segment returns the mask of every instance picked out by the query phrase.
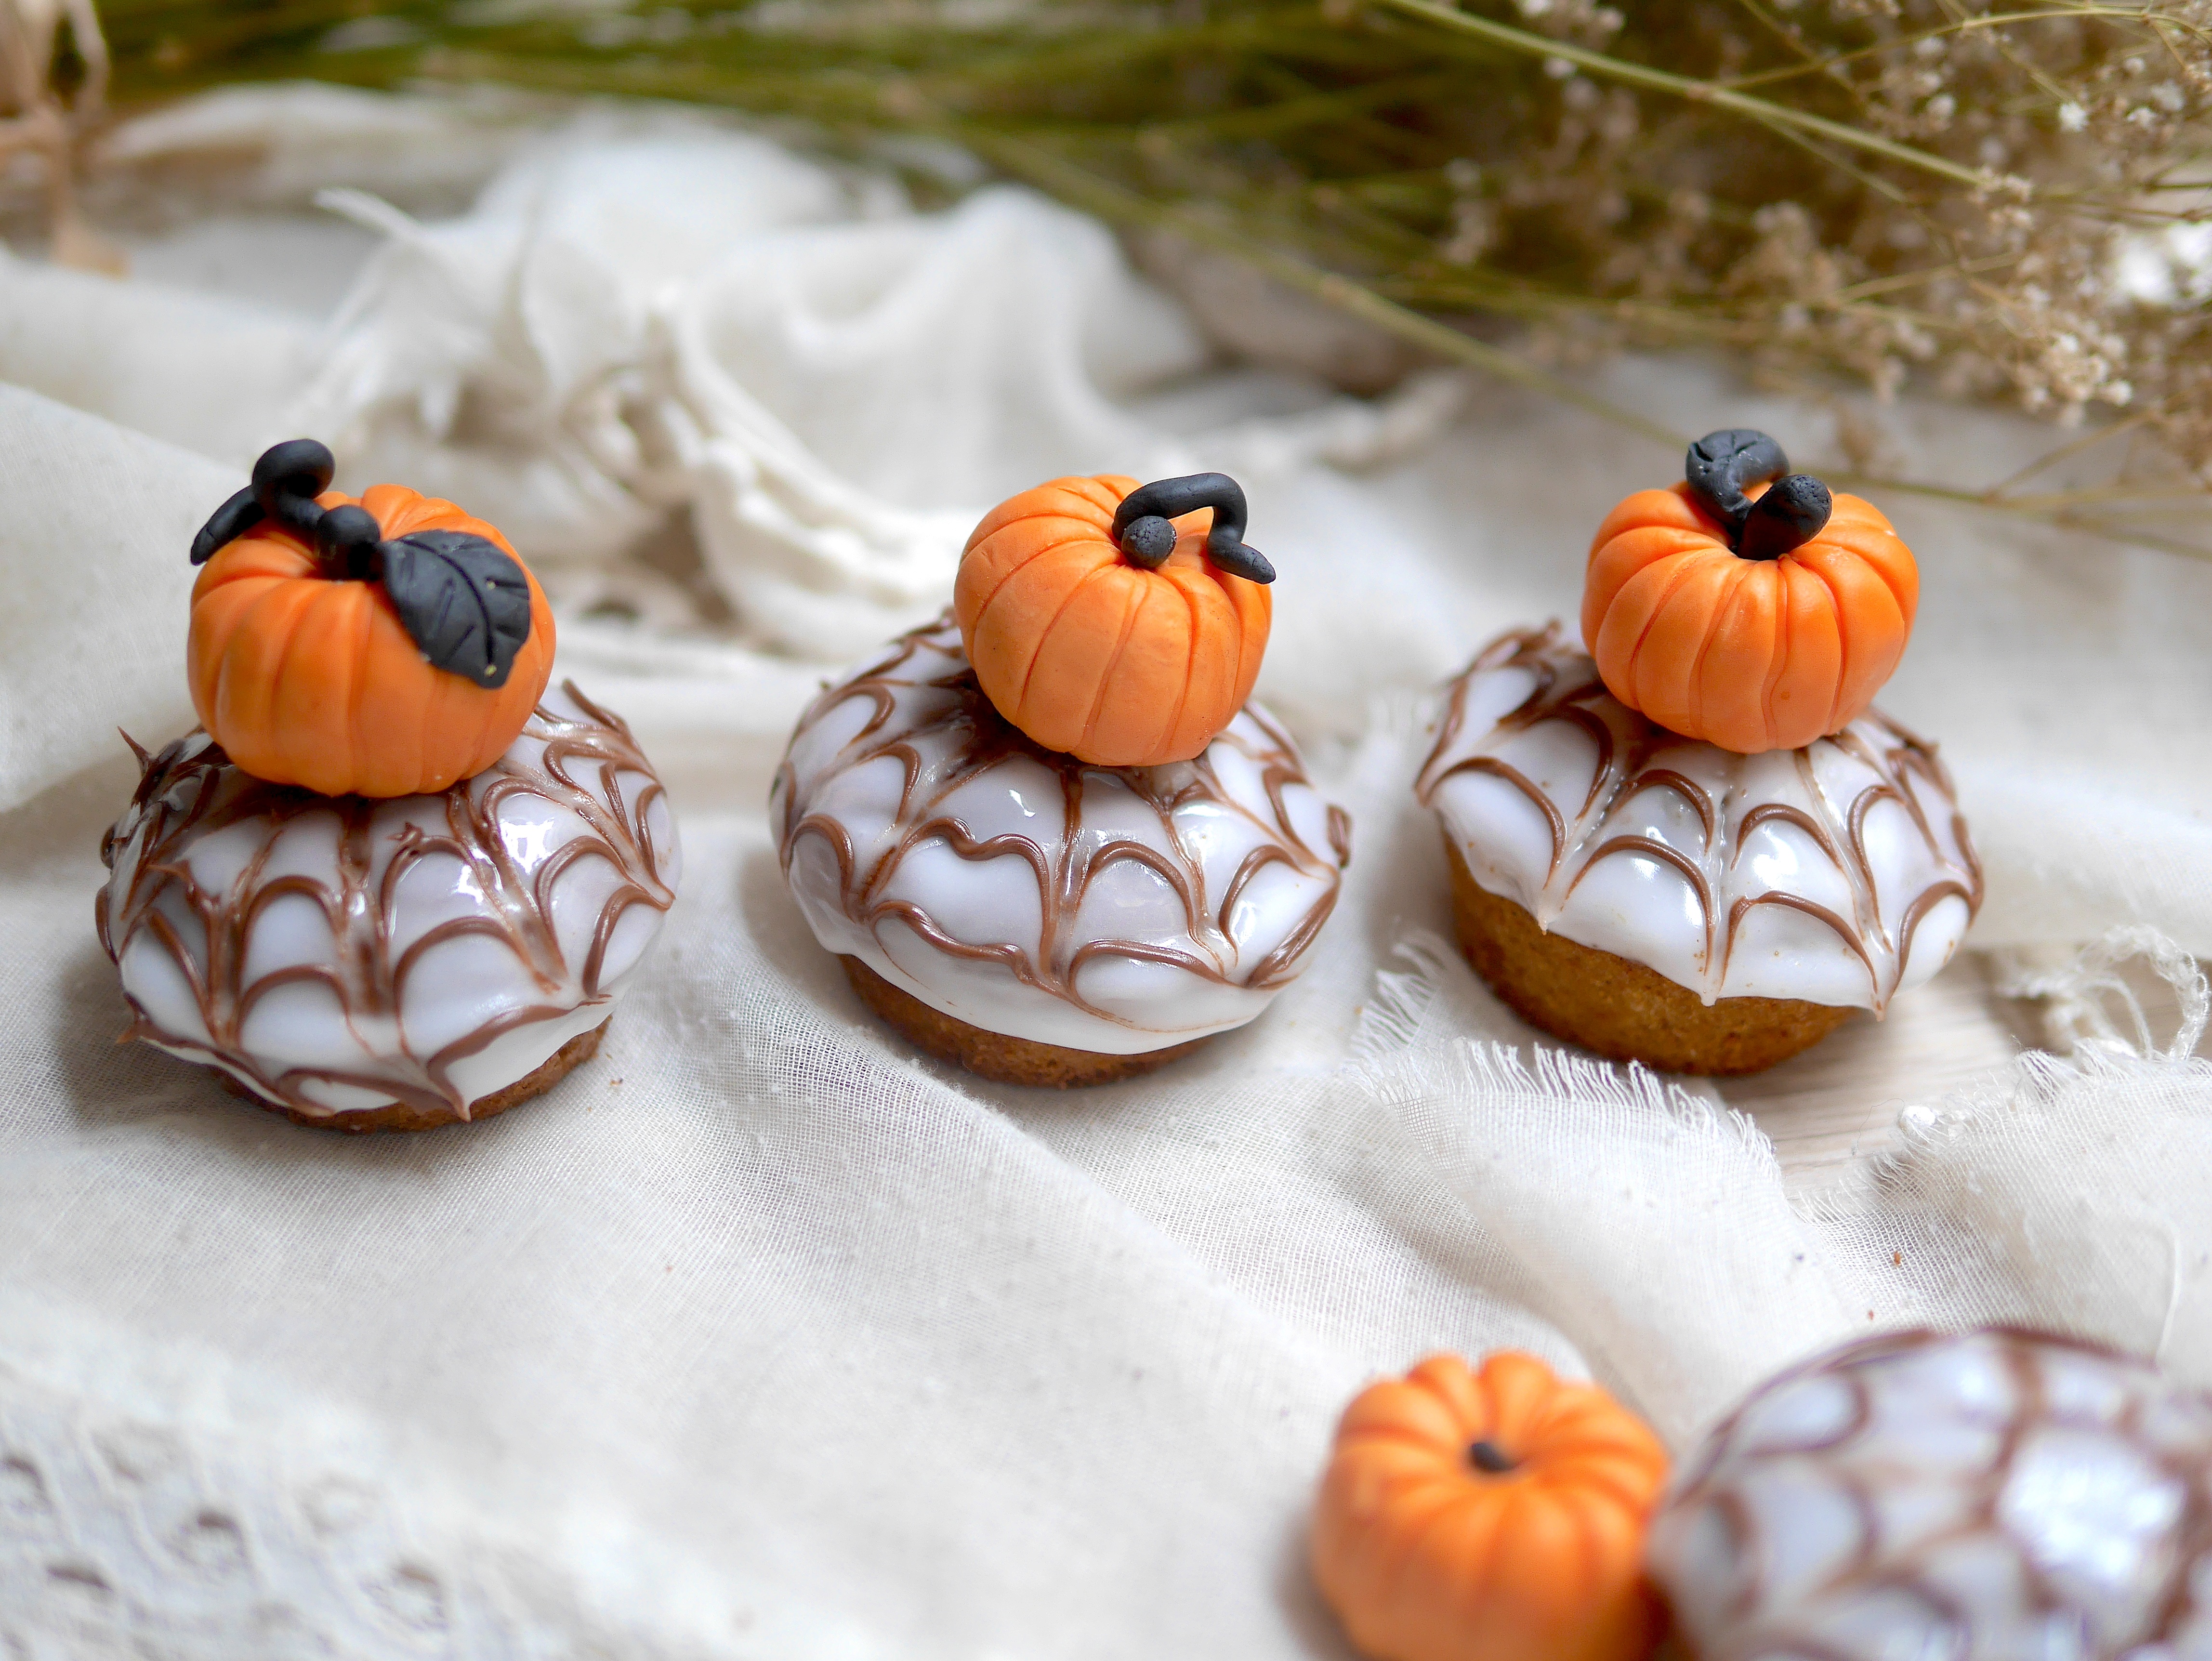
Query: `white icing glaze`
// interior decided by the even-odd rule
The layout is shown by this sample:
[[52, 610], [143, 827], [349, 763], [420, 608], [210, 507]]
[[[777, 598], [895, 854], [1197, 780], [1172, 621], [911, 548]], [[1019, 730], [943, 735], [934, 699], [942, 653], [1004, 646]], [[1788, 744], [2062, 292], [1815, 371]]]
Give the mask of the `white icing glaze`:
[[217, 1067], [262, 1097], [314, 1117], [409, 1101], [457, 1113], [532, 1072], [571, 1038], [605, 1021], [658, 931], [680, 877], [680, 849], [664, 791], [627, 729], [569, 686], [548, 692], [514, 745], [490, 769], [441, 793], [392, 799], [328, 798], [252, 779], [198, 731], [149, 758], [138, 794], [102, 849], [112, 874], [99, 902], [100, 929], [138, 1018], [132, 1034], [185, 1059]]
[[1932, 748], [1875, 711], [1801, 750], [1746, 756], [1664, 731], [1611, 697], [1588, 655], [1562, 642], [1556, 624], [1496, 641], [1451, 687], [1437, 741], [1416, 785], [1481, 887], [1524, 907], [1546, 930], [1649, 966], [1704, 999], [1749, 995], [1883, 1010], [1893, 995], [1929, 980], [1954, 953], [1982, 898], [1981, 875], [1948, 776]]
[[1911, 1333], [1869, 1339], [1766, 1384], [1711, 1437], [1653, 1524], [1647, 1561], [1701, 1661], [1757, 1661], [1759, 1658], [1946, 1658], [1946, 1661], [2212, 1660], [2212, 1396], [2178, 1389], [2142, 1362], [2035, 1335], [1996, 1330], [1946, 1336]]
[[770, 809], [789, 885], [817, 938], [944, 1013], [990, 1031], [1102, 1054], [1145, 1053], [1251, 1021], [1294, 976], [1336, 899], [1350, 822], [1307, 782], [1292, 742], [1258, 707], [1249, 705], [1196, 760], [1154, 768], [1103, 769], [1041, 749], [1003, 721], [980, 691], [949, 612], [824, 692], [801, 718], [771, 794]]

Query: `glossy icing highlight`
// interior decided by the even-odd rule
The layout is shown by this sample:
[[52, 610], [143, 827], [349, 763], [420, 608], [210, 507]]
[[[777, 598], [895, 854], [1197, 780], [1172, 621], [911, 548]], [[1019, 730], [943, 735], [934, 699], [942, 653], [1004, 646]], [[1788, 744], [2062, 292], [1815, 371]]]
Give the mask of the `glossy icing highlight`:
[[1307, 950], [1334, 905], [1349, 848], [1349, 819], [1308, 782], [1291, 741], [1257, 707], [1247, 706], [1195, 759], [1149, 767], [1106, 768], [1042, 748], [1001, 716], [981, 690], [949, 613], [823, 694], [802, 717], [771, 793], [770, 811], [787, 880], [818, 941], [831, 952], [851, 955], [939, 1011], [990, 1031], [1103, 1054], [1140, 1054], [1250, 1021], [1301, 969]]
[[1951, 782], [1933, 747], [1875, 711], [1800, 749], [1745, 755], [1662, 729], [1611, 695], [1588, 655], [1565, 642], [1558, 624], [1503, 636], [1450, 685], [1437, 742], [1416, 782], [1418, 799], [1437, 812], [1480, 886], [1526, 908], [1547, 931], [1649, 966], [1711, 1003], [1724, 996], [1753, 995], [1883, 1010], [1896, 994], [1929, 979], [1955, 950], [1983, 897], [1982, 877]]
[[1869, 1337], [1763, 1385], [1706, 1439], [1652, 1527], [1648, 1561], [1691, 1650], [1708, 1661], [1768, 1657], [2125, 1658], [2127, 1661], [2189, 1661], [2212, 1652], [2212, 1396], [2165, 1379], [2150, 1364], [2062, 1337], [1999, 1328], [1957, 1335], [1911, 1332]]
[[623, 723], [568, 684], [542, 699], [508, 751], [481, 772], [439, 793], [386, 798], [330, 797], [251, 776], [199, 730], [148, 757], [134, 802], [102, 841], [110, 877], [95, 902], [100, 936], [137, 1015], [129, 1034], [185, 1059], [217, 1067], [262, 1098], [314, 1118], [398, 1103], [468, 1116], [469, 1105], [531, 1073], [569, 1039], [604, 1022], [672, 904], [681, 867], [675, 828], [660, 782]]

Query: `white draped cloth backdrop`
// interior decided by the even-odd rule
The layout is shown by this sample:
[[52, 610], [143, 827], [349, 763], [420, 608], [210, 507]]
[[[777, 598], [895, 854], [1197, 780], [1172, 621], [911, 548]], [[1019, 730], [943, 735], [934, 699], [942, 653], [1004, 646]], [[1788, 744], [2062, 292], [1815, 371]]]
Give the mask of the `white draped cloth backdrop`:
[[[1943, 744], [1988, 867], [1989, 899], [1966, 955], [1930, 989], [2053, 1048], [1948, 1067], [1903, 1064], [1906, 1013], [1825, 1045], [1880, 1144], [1819, 1185], [1794, 1179], [1741, 1091], [1678, 1087], [1559, 1052], [1498, 1006], [1449, 948], [1443, 860], [1409, 793], [1432, 688], [1499, 628], [1574, 613], [1588, 532], [1618, 494], [1672, 477], [1680, 459], [1571, 412], [1434, 372], [1360, 403], [1284, 370], [1230, 367], [1098, 225], [1001, 186], [921, 212], [889, 172], [836, 167], [697, 116], [364, 97], [301, 86], [200, 100], [124, 130], [93, 210], [137, 259], [121, 283], [0, 258], [0, 969], [15, 1014], [0, 1043], [0, 1634], [25, 1656], [660, 1657], [1339, 1655], [1341, 1643], [1302, 1573], [1304, 1511], [1337, 1409], [1363, 1382], [1433, 1350], [1522, 1346], [1618, 1390], [1679, 1449], [1766, 1372], [1832, 1342], [1893, 1325], [2013, 1319], [2087, 1333], [2212, 1384], [2212, 1068], [2197, 1057], [2212, 933], [2211, 569], [1901, 499], [1884, 503], [1921, 555], [1924, 610], [1885, 709]], [[134, 779], [118, 729], [158, 742], [191, 724], [181, 672], [190, 535], [265, 442], [305, 432], [333, 443], [347, 484], [406, 481], [500, 522], [546, 576], [562, 612], [561, 672], [628, 715], [668, 778], [686, 841], [686, 890], [597, 1063], [529, 1108], [477, 1128], [356, 1141], [286, 1126], [118, 1033], [125, 1011], [90, 926], [99, 838]], [[918, 1059], [862, 1012], [783, 891], [763, 806], [785, 733], [824, 672], [943, 604], [966, 527], [1005, 493], [1067, 470], [1164, 472], [1235, 472], [1283, 581], [1261, 690], [1357, 822], [1347, 891], [1305, 975], [1261, 1021], [1152, 1079], [1064, 1098], [989, 1086]], [[1684, 363], [1628, 362], [1604, 386], [1683, 431], [1762, 425], [1812, 471], [1834, 453], [1832, 419]], [[1873, 417], [1917, 476], [1999, 477], [2043, 438], [1995, 417], [1910, 405]], [[906, 155], [959, 187], [961, 157]]]

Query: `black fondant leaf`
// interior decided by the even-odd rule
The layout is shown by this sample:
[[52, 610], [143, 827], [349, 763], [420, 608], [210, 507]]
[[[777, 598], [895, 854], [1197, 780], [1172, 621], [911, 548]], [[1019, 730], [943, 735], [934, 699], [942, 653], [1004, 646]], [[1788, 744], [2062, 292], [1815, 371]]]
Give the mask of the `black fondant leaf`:
[[467, 532], [426, 529], [380, 544], [382, 581], [403, 624], [430, 664], [486, 688], [502, 687], [531, 630], [531, 598], [528, 580], [518, 562], [487, 539]]

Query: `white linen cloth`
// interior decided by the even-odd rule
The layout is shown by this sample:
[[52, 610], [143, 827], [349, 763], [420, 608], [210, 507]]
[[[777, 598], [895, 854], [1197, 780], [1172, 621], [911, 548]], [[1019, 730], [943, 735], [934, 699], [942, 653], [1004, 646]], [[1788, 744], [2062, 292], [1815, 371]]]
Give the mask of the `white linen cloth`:
[[[921, 215], [884, 179], [829, 167], [703, 119], [605, 110], [550, 128], [490, 108], [288, 89], [203, 100], [122, 135], [124, 169], [225, 155], [227, 246], [262, 251], [188, 287], [1, 263], [0, 551], [0, 970], [15, 1015], [0, 1044], [0, 1632], [22, 1655], [779, 1657], [1341, 1653], [1301, 1567], [1303, 1513], [1337, 1410], [1362, 1382], [1435, 1349], [1523, 1346], [1616, 1389], [1678, 1448], [1767, 1371], [1832, 1342], [1892, 1324], [2015, 1319], [2088, 1333], [2212, 1384], [2212, 1115], [2203, 984], [2183, 952], [2212, 952], [2210, 569], [1900, 499], [1884, 503], [1921, 556], [1917, 636], [1883, 707], [1943, 743], [1989, 870], [1974, 947], [2038, 962], [2131, 928], [2039, 986], [2087, 1043], [1904, 1104], [1896, 1149], [1858, 1185], [1793, 1200], [1767, 1140], [1714, 1088], [1679, 1089], [1535, 1043], [1437, 937], [1449, 910], [1435, 831], [1410, 800], [1425, 691], [1500, 627], [1574, 611], [1588, 531], [1626, 488], [1674, 477], [1680, 459], [1563, 410], [1433, 377], [1377, 405], [1216, 364], [1175, 303], [1133, 277], [1100, 227], [1004, 187]], [[118, 725], [150, 742], [183, 729], [187, 542], [263, 442], [305, 430], [337, 444], [349, 483], [388, 477], [451, 494], [507, 529], [563, 599], [561, 672], [629, 717], [668, 779], [685, 837], [686, 888], [599, 1060], [542, 1100], [480, 1127], [360, 1141], [289, 1127], [144, 1046], [117, 1046], [125, 1011], [90, 928], [99, 836], [132, 788]], [[919, 1059], [863, 1012], [784, 892], [762, 808], [783, 735], [830, 663], [941, 604], [965, 526], [999, 496], [1062, 469], [1164, 473], [1201, 465], [1239, 472], [1282, 581], [1262, 689], [1357, 822], [1346, 895], [1303, 978], [1263, 1019], [1152, 1079], [1065, 1097], [991, 1086]], [[1816, 467], [1826, 421], [1680, 363], [1626, 363], [1607, 386], [1687, 431], [1756, 423]], [[1883, 417], [1917, 475], [1997, 476], [2044, 437], [1991, 417], [1910, 406]], [[2099, 1026], [2094, 989], [2136, 952], [2180, 991], [2181, 1030]], [[305, 229], [307, 192], [334, 182], [386, 243]], [[141, 273], [189, 265], [176, 231], [139, 234]], [[332, 319], [298, 298], [354, 283]]]

